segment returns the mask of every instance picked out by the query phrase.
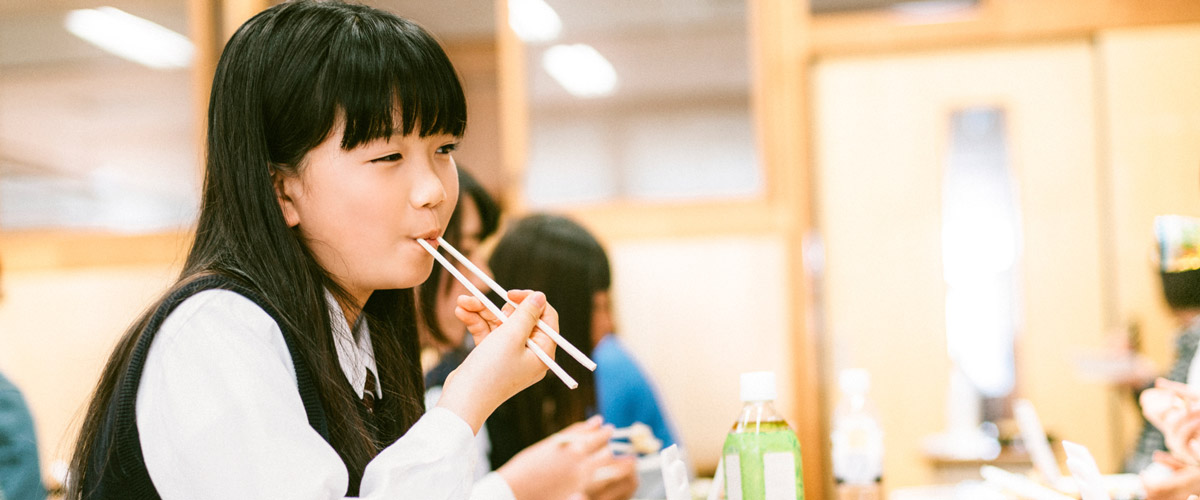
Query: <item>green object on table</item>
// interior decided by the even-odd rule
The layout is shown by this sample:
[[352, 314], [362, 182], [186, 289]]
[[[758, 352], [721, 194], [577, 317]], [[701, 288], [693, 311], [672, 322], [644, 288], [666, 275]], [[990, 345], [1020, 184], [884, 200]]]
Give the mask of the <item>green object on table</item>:
[[725, 440], [722, 457], [725, 482], [726, 500], [804, 500], [802, 463], [798, 438], [772, 404], [775, 397], [774, 376], [769, 372], [755, 372], [742, 375], [742, 399], [744, 403], [738, 419]]

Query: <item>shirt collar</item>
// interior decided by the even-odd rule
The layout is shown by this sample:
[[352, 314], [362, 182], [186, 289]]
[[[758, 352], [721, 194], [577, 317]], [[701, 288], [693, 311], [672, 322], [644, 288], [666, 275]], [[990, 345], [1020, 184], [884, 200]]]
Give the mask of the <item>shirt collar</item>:
[[383, 398], [378, 372], [367, 322], [360, 315], [352, 330], [357, 333], [357, 342], [342, 309], [334, 296], [329, 290], [325, 290], [325, 298], [330, 315], [332, 334], [340, 365], [357, 396], [361, 399], [365, 390], [366, 370], [370, 370], [375, 375], [376, 383], [375, 394], [376, 398]]

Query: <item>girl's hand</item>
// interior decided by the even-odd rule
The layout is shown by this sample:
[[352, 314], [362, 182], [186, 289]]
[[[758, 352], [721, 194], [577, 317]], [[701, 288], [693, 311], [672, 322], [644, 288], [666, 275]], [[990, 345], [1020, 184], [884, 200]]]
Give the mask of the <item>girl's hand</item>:
[[443, 386], [443, 394], [437, 406], [449, 409], [465, 420], [476, 433], [490, 414], [503, 402], [543, 377], [547, 369], [532, 351], [526, 348], [526, 340], [531, 339], [548, 355], [553, 359], [556, 346], [546, 334], [535, 328], [537, 320], [541, 319], [554, 328], [558, 329], [558, 317], [556, 311], [546, 303], [545, 295], [539, 292], [524, 290], [509, 291], [509, 301], [520, 305], [515, 308], [506, 304], [503, 311], [510, 318], [504, 325], [475, 297], [459, 296], [455, 314], [467, 327], [475, 339], [476, 346], [459, 367], [450, 374]]
[[1200, 397], [1186, 385], [1161, 378], [1157, 380], [1154, 388], [1143, 391], [1140, 400], [1145, 417], [1163, 433], [1167, 447], [1175, 457], [1185, 463], [1193, 465], [1200, 463]]
[[601, 417], [593, 417], [587, 421], [577, 423], [528, 447], [517, 454], [497, 471], [513, 491], [515, 497], [524, 500], [560, 500], [566, 498], [578, 498], [591, 484], [598, 468], [612, 460], [612, 455], [607, 446], [612, 434], [612, 426], [602, 425]]
[[632, 456], [612, 456], [599, 468], [586, 489], [588, 500], [630, 500], [637, 491], [639, 486], [639, 479], [637, 469], [637, 459]]
[[1185, 466], [1174, 470], [1170, 477], [1158, 482], [1143, 482], [1147, 493], [1146, 500], [1186, 500], [1191, 495], [1200, 490], [1200, 468], [1193, 466]]

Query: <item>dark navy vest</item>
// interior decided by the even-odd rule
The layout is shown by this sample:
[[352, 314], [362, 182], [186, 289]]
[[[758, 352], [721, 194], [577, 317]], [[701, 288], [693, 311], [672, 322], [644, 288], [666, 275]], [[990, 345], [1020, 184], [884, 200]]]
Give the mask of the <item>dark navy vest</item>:
[[150, 346], [162, 323], [172, 311], [188, 298], [204, 290], [221, 289], [233, 291], [251, 300], [270, 315], [280, 327], [295, 368], [299, 391], [311, 426], [328, 442], [329, 436], [327, 421], [312, 373], [295, 348], [295, 337], [280, 319], [278, 312], [252, 291], [226, 276], [212, 275], [198, 278], [173, 293], [162, 302], [149, 320], [134, 348], [127, 366], [108, 405], [99, 438], [100, 443], [111, 443], [111, 449], [102, 445], [97, 447], [88, 462], [87, 484], [83, 485], [83, 499], [126, 500], [160, 499], [146, 468], [136, 425], [135, 402], [142, 372]]

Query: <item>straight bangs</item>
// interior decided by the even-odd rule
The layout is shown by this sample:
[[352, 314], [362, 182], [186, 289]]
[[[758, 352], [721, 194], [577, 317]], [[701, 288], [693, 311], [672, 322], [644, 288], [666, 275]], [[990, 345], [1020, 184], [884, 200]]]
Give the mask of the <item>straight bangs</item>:
[[377, 139], [389, 138], [397, 133], [408, 135], [416, 133], [421, 137], [442, 134], [460, 137], [464, 134], [467, 121], [466, 101], [460, 81], [448, 57], [434, 38], [416, 23], [393, 16], [360, 15], [353, 19], [352, 24], [335, 35], [330, 47], [331, 65], [318, 80], [323, 87], [317, 93], [330, 96], [340, 112], [344, 113], [345, 127], [341, 147], [348, 150]]

